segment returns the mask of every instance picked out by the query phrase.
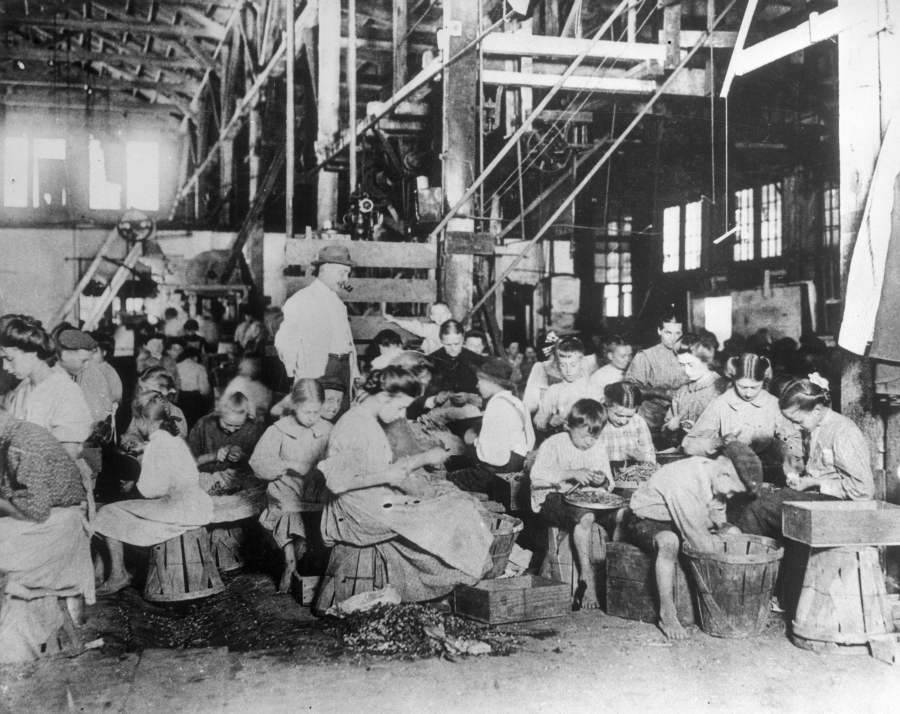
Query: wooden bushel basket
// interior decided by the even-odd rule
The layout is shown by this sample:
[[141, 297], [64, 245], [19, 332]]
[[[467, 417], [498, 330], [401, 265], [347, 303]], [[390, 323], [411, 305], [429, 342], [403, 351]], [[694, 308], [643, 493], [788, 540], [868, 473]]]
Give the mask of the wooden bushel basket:
[[760, 634], [765, 628], [770, 610], [770, 603], [784, 550], [772, 539], [754, 535], [737, 534], [718, 537], [715, 544], [720, 550], [713, 552], [696, 552], [686, 544], [683, 549], [689, 561], [696, 586], [701, 629], [710, 635], [729, 638], [742, 638]]
[[152, 547], [144, 592], [144, 598], [149, 601], [158, 602], [171, 602], [191, 600], [210, 596], [223, 591], [224, 586], [210, 550], [208, 534], [204, 528], [196, 528]]
[[847, 547], [843, 548], [813, 549], [810, 558], [792, 626], [792, 640], [797, 646], [818, 651], [836, 651], [866, 653], [869, 640], [874, 636], [891, 633], [893, 626], [877, 549], [873, 547]]

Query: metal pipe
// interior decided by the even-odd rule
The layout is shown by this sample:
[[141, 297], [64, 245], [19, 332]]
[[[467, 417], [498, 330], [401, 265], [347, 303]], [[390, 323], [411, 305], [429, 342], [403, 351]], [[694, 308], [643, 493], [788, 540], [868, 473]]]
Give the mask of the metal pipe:
[[[355, 127], [357, 122], [357, 83], [356, 78], [357, 50], [356, 39], [357, 35], [356, 26], [356, 0], [348, 0], [348, 13], [347, 17], [348, 29], [347, 64], [346, 70], [349, 107], [349, 127]], [[357, 189], [357, 136], [355, 132], [351, 132], [349, 144], [349, 190], [352, 194]], [[395, 47], [395, 52], [400, 50]]]
[[612, 156], [615, 152], [674, 81], [680, 71], [684, 69], [693, 57], [707, 42], [715, 29], [738, 1], [732, 0], [729, 4], [704, 33], [639, 112], [597, 162], [591, 168], [582, 180], [529, 241], [485, 293], [473, 306], [465, 317], [463, 322], [469, 319], [486, 302], [529, 251], [549, 230], [555, 222]]
[[285, 124], [286, 138], [285, 145], [286, 149], [285, 170], [285, 233], [288, 238], [293, 236], [294, 171], [295, 163], [295, 66], [296, 59], [294, 15], [294, 0], [285, 0], [285, 18], [286, 22], [285, 33], [286, 59], [286, 115]]
[[516, 145], [518, 141], [531, 127], [534, 120], [548, 105], [588, 55], [595, 45], [609, 29], [615, 20], [630, 5], [630, 0], [622, 0], [613, 12], [601, 26], [594, 35], [591, 42], [571, 63], [538, 105], [522, 123], [479, 176], [430, 233], [426, 242], [432, 241], [448, 224], [456, 215], [457, 211], [466, 204], [495, 168], [500, 164], [503, 159]]

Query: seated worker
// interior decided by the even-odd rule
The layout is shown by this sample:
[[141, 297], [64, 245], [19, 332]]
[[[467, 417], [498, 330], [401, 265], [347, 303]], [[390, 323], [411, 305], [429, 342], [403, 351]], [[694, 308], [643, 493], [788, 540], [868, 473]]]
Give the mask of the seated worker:
[[489, 552], [493, 536], [476, 500], [441, 479], [431, 480], [422, 469], [442, 464], [448, 455], [441, 447], [420, 451], [408, 429], [405, 410], [422, 388], [414, 375], [401, 367], [389, 366], [377, 375], [377, 383], [368, 385], [375, 393], [343, 414], [331, 434], [326, 457], [319, 465], [332, 496], [324, 507], [321, 529], [325, 544], [333, 547], [328, 569], [315, 609], [324, 609], [361, 590], [372, 589], [372, 581], [358, 581], [357, 568], [363, 557], [375, 563], [374, 579], [396, 588], [403, 601], [422, 601], [444, 596], [460, 584], [475, 584], [490, 567]]
[[193, 456], [184, 441], [177, 436], [178, 427], [169, 415], [169, 404], [158, 393], [148, 392], [137, 398], [134, 407], [136, 428], [147, 443], [142, 460], [137, 489], [143, 498], [110, 503], [100, 508], [93, 524], [96, 534], [106, 544], [110, 562], [107, 578], [97, 591], [97, 595], [108, 595], [127, 587], [132, 581], [124, 566], [124, 543], [139, 546], [152, 546], [209, 523], [213, 516], [212, 498], [199, 486], [199, 474]]
[[57, 598], [83, 595], [89, 604], [94, 603], [94, 576], [90, 556], [90, 542], [81, 505], [87, 499], [81, 473], [60, 442], [43, 427], [13, 418], [8, 412], [0, 408], [0, 662], [26, 661], [38, 657], [42, 647], [64, 622]]
[[639, 352], [634, 358], [626, 371], [625, 379], [640, 388], [643, 398], [639, 412], [646, 422], [654, 438], [659, 438], [661, 429], [674, 392], [687, 381], [683, 371], [678, 363], [675, 350], [682, 335], [682, 326], [680, 318], [674, 315], [674, 310], [658, 321], [657, 330], [660, 340], [657, 345]]
[[542, 521], [551, 526], [572, 531], [574, 547], [581, 581], [585, 587], [580, 606], [585, 610], [599, 607], [594, 579], [591, 552], [592, 531], [595, 519], [593, 510], [576, 508], [565, 503], [560, 492], [576, 485], [603, 488], [610, 491], [615, 487], [606, 453], [599, 436], [607, 419], [601, 404], [591, 399], [583, 399], [575, 402], [566, 419], [565, 431], [548, 437], [540, 447], [530, 473], [532, 511], [538, 513]]
[[238, 391], [221, 398], [218, 402], [215, 411], [201, 418], [188, 434], [187, 442], [200, 470], [199, 484], [208, 493], [215, 491], [236, 491], [247, 485], [247, 479], [252, 472], [248, 461], [263, 432], [262, 424], [256, 421], [253, 407], [247, 397]]
[[369, 346], [367, 353], [371, 370], [382, 369], [390, 364], [393, 358], [403, 352], [403, 346], [401, 337], [395, 330], [385, 329], [377, 333]]
[[476, 371], [485, 358], [464, 348], [463, 343], [465, 332], [460, 322], [451, 319], [444, 322], [439, 331], [442, 347], [428, 356], [434, 366], [434, 379], [431, 391], [453, 394], [477, 394], [477, 380]]
[[165, 345], [163, 338], [157, 335], [150, 335], [136, 356], [136, 368], [139, 375], [154, 367], [162, 367], [172, 378], [175, 384], [176, 393], [180, 387], [177, 363], [164, 349]]
[[682, 449], [686, 454], [713, 457], [725, 442], [736, 440], [749, 445], [762, 461], [767, 481], [780, 484], [784, 481], [783, 464], [786, 457], [797, 458], [803, 456], [798, 429], [783, 416], [778, 406], [778, 399], [765, 390], [766, 381], [771, 377], [771, 366], [768, 359], [752, 353], [746, 353], [741, 356], [728, 359], [726, 373], [731, 380], [731, 387], [711, 402], [682, 441]]
[[618, 382], [606, 386], [604, 393], [607, 422], [602, 431], [600, 437], [610, 462], [617, 466], [626, 465], [630, 463], [656, 463], [656, 454], [649, 427], [637, 411], [643, 401], [640, 390], [629, 382]]
[[139, 427], [140, 419], [135, 411], [138, 398], [147, 394], [158, 394], [165, 400], [169, 419], [176, 425], [180, 438], [187, 438], [188, 432], [187, 422], [181, 409], [174, 403], [177, 393], [174, 380], [164, 367], [159, 366], [148, 369], [139, 376], [135, 391], [135, 395], [132, 405], [132, 420], [120, 439], [120, 447], [125, 453], [140, 458], [148, 441]]
[[673, 462], [662, 467], [635, 490], [630, 503], [631, 516], [625, 524], [626, 539], [646, 552], [656, 554], [655, 573], [660, 609], [658, 626], [669, 639], [683, 639], [688, 635], [678, 620], [674, 597], [675, 571], [682, 540], [698, 551], [715, 551], [715, 535], [736, 531], [726, 523], [725, 502], [734, 495], [743, 492], [755, 493], [762, 476], [762, 471], [752, 451], [744, 444], [733, 442], [725, 446], [724, 455], [714, 460], [698, 457]]
[[468, 350], [480, 356], [487, 356], [488, 352], [487, 347], [488, 343], [487, 336], [481, 330], [470, 329], [465, 333], [464, 340], [464, 349]]
[[453, 319], [452, 313], [447, 305], [441, 302], [437, 302], [430, 305], [428, 320], [424, 321], [417, 318], [399, 318], [386, 314], [384, 316], [386, 320], [399, 326], [418, 337], [424, 338], [419, 350], [427, 355], [441, 349], [442, 343], [439, 331], [444, 322]]
[[[241, 392], [250, 400], [259, 423], [265, 423], [273, 400], [272, 390], [260, 380], [262, 368], [260, 358], [244, 356], [239, 362], [237, 375], [229, 381], [224, 391], [223, 396], [236, 392]], [[339, 396], [343, 397], [343, 385]]]
[[292, 577], [297, 575], [297, 563], [308, 550], [308, 536], [302, 516], [303, 512], [321, 512], [327, 497], [323, 475], [315, 468], [325, 454], [332, 425], [320, 416], [325, 394], [321, 384], [314, 379], [303, 378], [296, 380], [291, 393], [291, 412], [267, 429], [257, 444], [250, 459], [250, 466], [258, 478], [267, 482], [267, 506], [258, 519], [264, 528], [270, 532], [276, 544], [283, 551], [285, 564], [279, 587], [280, 592], [289, 592]]
[[[522, 394], [523, 403], [530, 414], [535, 414], [539, 409], [542, 397], [549, 386], [562, 380], [558, 362], [557, 348], [560, 338], [552, 331], [546, 335], [540, 351], [540, 358], [532, 364], [531, 370], [527, 370], [527, 376], [523, 374], [525, 384]], [[528, 351], [526, 348], [526, 359]]]
[[728, 386], [728, 381], [711, 368], [718, 348], [718, 341], [714, 334], [703, 330], [696, 334], [685, 334], [676, 349], [677, 358], [687, 378], [688, 382], [676, 390], [666, 416], [666, 420], [663, 426], [663, 434], [667, 443], [680, 444], [684, 435], [692, 429], [710, 402], [724, 392]]
[[557, 362], [562, 380], [547, 387], [540, 400], [540, 406], [533, 420], [536, 430], [544, 432], [558, 430], [564, 423], [575, 402], [589, 395], [589, 379], [583, 368], [584, 346], [578, 338], [568, 337], [561, 340], [556, 347]]
[[604, 354], [606, 363], [594, 372], [589, 378], [589, 388], [591, 397], [601, 402], [604, 398], [604, 390], [607, 385], [623, 381], [625, 373], [633, 358], [633, 349], [630, 343], [618, 335], [612, 335], [604, 342]]
[[185, 416], [189, 427], [194, 425], [206, 412], [210, 405], [210, 397], [212, 393], [207, 370], [201, 363], [201, 356], [197, 348], [189, 347], [183, 350], [177, 359], [177, 366], [181, 388], [178, 397], [178, 403]]
[[778, 401], [782, 415], [801, 429], [808, 442], [808, 458], [803, 462], [795, 462], [797, 467], [786, 476], [787, 488], [762, 490], [754, 501], [750, 502], [738, 520], [738, 525], [742, 532], [776, 538], [782, 537], [782, 505], [788, 501], [838, 500], [869, 500], [874, 498], [874, 483], [867, 440], [855, 423], [831, 409], [827, 380], [814, 373], [811, 379], [799, 379], [786, 387]]
[[189, 319], [184, 323], [182, 339], [185, 347], [193, 347], [204, 357], [210, 353], [210, 346], [206, 339], [200, 334], [200, 327], [199, 322], [195, 319]]
[[525, 458], [534, 445], [535, 437], [531, 421], [522, 403], [514, 394], [515, 386], [511, 379], [512, 367], [502, 358], [490, 357], [478, 369], [478, 388], [485, 401], [485, 408], [480, 430], [476, 435], [474, 430], [468, 431], [464, 438], [467, 444], [474, 446], [474, 467], [451, 472], [447, 478], [464, 490], [477, 491], [487, 491], [495, 474], [520, 472], [524, 469]]

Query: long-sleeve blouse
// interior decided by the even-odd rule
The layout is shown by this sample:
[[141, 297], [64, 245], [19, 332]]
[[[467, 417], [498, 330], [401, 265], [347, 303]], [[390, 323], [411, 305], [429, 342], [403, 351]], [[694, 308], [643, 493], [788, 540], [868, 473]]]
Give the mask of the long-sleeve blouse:
[[625, 378], [640, 388], [654, 392], [659, 396], [645, 396], [638, 413], [646, 420], [651, 430], [658, 430], [661, 426], [675, 390], [687, 382], [687, 378], [673, 351], [660, 343], [650, 348], [638, 352], [626, 371]]
[[682, 448], [686, 454], [697, 456], [712, 456], [718, 452], [724, 435], [734, 435], [741, 442], [751, 446], [758, 454], [766, 451], [775, 440], [784, 441], [789, 455], [802, 456], [802, 447], [798, 430], [780, 412], [777, 398], [763, 390], [753, 399], [749, 401], [743, 399], [731, 388], [711, 402], [682, 442]]
[[687, 383], [676, 390], [666, 416], [666, 422], [677, 414], [681, 422], [688, 421], [695, 424], [706, 408], [715, 398], [724, 393], [728, 386], [727, 380], [714, 372], [710, 372], [694, 382]]
[[866, 500], [874, 497], [874, 481], [871, 469], [869, 447], [860, 429], [849, 419], [829, 409], [819, 424], [810, 434], [809, 457], [806, 466], [807, 475], [820, 480], [820, 492], [844, 500]]

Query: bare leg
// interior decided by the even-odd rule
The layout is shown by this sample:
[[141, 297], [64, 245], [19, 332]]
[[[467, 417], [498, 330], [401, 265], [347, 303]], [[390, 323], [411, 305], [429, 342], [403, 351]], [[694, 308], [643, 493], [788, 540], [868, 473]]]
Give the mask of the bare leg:
[[109, 575], [106, 580], [97, 590], [98, 595], [112, 594], [128, 586], [131, 582], [131, 578], [125, 569], [124, 564], [124, 547], [122, 542], [117, 540], [105, 537], [104, 539], [107, 546], [110, 558], [110, 570]]
[[587, 513], [581, 517], [573, 530], [573, 541], [581, 579], [585, 584], [585, 589], [581, 603], [581, 609], [595, 609], [599, 607], [596, 590], [594, 569], [591, 557], [591, 547], [592, 531], [595, 520], [593, 513]]
[[306, 541], [301, 538], [295, 538], [286, 544], [283, 548], [285, 567], [280, 581], [278, 591], [284, 593], [289, 593], [292, 577], [297, 574], [297, 562], [302, 558], [305, 553], [307, 548]]
[[674, 599], [675, 577], [675, 571], [679, 550], [679, 538], [673, 531], [663, 531], [656, 536], [654, 540], [657, 551], [655, 566], [655, 572], [660, 602], [660, 612], [659, 627], [668, 638], [674, 640], [680, 640], [687, 638], [687, 633], [678, 621], [677, 612]]

